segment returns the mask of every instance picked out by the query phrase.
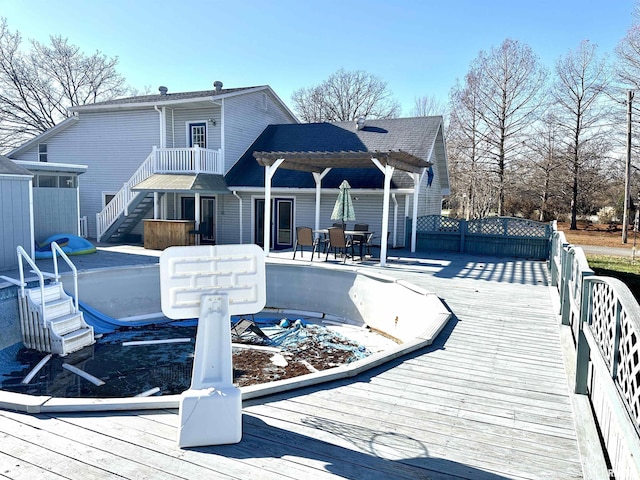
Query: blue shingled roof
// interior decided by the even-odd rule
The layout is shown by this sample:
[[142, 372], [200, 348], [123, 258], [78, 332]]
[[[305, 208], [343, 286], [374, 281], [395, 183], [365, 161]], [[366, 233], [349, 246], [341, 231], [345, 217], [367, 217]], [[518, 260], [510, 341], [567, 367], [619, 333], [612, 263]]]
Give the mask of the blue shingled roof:
[[[357, 152], [394, 151], [402, 150], [424, 160], [429, 161], [435, 139], [442, 122], [442, 116], [374, 120], [368, 120], [365, 127], [358, 131], [354, 122], [269, 125], [226, 175], [225, 179], [230, 188], [237, 187], [264, 187], [264, 168], [258, 164], [253, 156], [253, 152], [336, 152], [353, 151]], [[371, 168], [333, 168], [322, 181], [323, 188], [336, 188], [346, 178], [354, 189], [374, 189], [383, 188], [384, 175], [371, 163]], [[279, 168], [272, 181], [272, 187], [307, 188], [315, 188], [315, 183], [311, 173]], [[395, 174], [392, 181], [392, 188], [413, 188], [412, 180], [406, 174]]]

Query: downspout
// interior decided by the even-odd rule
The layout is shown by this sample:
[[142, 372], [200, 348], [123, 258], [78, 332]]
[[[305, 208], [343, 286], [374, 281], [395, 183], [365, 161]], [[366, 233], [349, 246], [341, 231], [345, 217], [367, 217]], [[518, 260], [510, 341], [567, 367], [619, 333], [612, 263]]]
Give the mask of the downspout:
[[398, 208], [398, 202], [395, 193], [392, 193], [391, 197], [393, 201], [394, 205], [394, 215], [393, 236], [393, 242], [392, 244], [394, 248], [397, 246], [397, 240]]
[[163, 106], [163, 110], [160, 110], [157, 105], [154, 105], [154, 110], [158, 112], [159, 116], [160, 141], [160, 148], [166, 148], [166, 135], [164, 107]]
[[239, 203], [239, 235], [240, 239], [239, 243], [242, 244], [243, 242], [243, 223], [242, 225], [243, 219], [243, 203], [242, 199], [235, 190], [231, 193], [238, 199]]
[[[77, 234], [79, 237], [81, 233], [80, 222], [80, 202], [79, 183], [79, 179], [80, 181], [79, 175], [76, 175], [76, 197], [77, 219]], [[87, 225], [87, 229], [88, 231], [88, 227]]]
[[30, 232], [30, 254], [31, 258], [35, 260], [35, 236], [34, 213], [33, 186], [33, 176], [29, 181], [28, 191], [29, 203], [29, 224]]
[[225, 117], [225, 101], [224, 97], [221, 101], [221, 128], [220, 132], [221, 138], [221, 143], [220, 147], [222, 152], [222, 157], [223, 173], [226, 173], [227, 167], [226, 169], [225, 152], [225, 122], [226, 124]]

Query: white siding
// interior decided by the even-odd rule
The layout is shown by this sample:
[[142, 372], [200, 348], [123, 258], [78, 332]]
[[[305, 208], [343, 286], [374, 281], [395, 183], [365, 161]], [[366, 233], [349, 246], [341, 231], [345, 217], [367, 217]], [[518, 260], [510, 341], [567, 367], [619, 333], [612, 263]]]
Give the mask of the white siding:
[[[293, 123], [291, 116], [269, 95], [263, 92], [256, 92], [224, 99], [225, 119], [225, 173], [232, 167], [268, 125], [275, 124]], [[266, 111], [264, 107], [264, 95], [266, 95]]]
[[0, 224], [3, 228], [0, 228], [0, 270], [14, 268], [17, 264], [16, 246], [23, 246], [27, 252], [30, 252], [30, 244], [31, 240], [30, 229], [29, 190], [29, 179], [24, 179], [0, 176]]
[[[238, 243], [240, 226], [239, 207], [239, 202], [237, 198], [231, 195], [219, 195], [218, 243]], [[347, 227], [352, 227], [356, 223], [364, 223], [369, 225], [369, 229], [379, 235], [382, 230], [382, 194], [361, 194], [356, 192], [351, 196], [359, 198], [353, 199], [356, 216], [356, 221], [347, 222]], [[272, 197], [294, 199], [294, 226], [307, 226], [315, 229], [315, 192], [290, 194], [279, 192], [275, 192]], [[255, 198], [264, 198], [262, 192], [249, 193], [245, 192], [240, 194], [243, 204], [243, 215], [242, 224], [243, 234], [242, 243], [254, 243], [252, 222], [255, 217], [253, 202]], [[320, 215], [320, 228], [326, 228], [332, 225], [335, 221], [330, 219], [338, 192], [327, 192], [323, 191], [321, 196]], [[407, 196], [399, 193], [396, 197], [398, 202], [396, 246], [404, 246], [405, 226], [406, 220], [404, 215]], [[390, 232], [389, 245], [393, 245], [394, 209], [394, 202], [390, 201], [390, 206], [388, 227]]]
[[[80, 191], [81, 216], [87, 215], [90, 237], [96, 237], [95, 216], [102, 208], [102, 192], [117, 192], [151, 152], [153, 146], [159, 146], [159, 114], [153, 109], [138, 111], [90, 113], [81, 114], [77, 123], [64, 130], [57, 135], [48, 139], [48, 162], [81, 164], [90, 167], [79, 179]], [[37, 161], [37, 146], [19, 156], [19, 160]]]
[[36, 242], [41, 242], [51, 235], [58, 234], [67, 234], [78, 235], [78, 218], [76, 188], [33, 188], [34, 212], [34, 233]]
[[[207, 148], [212, 149], [217, 149], [221, 148], [221, 108], [213, 105], [209, 108], [189, 109], [167, 109], [167, 131], [168, 129], [167, 144], [168, 147], [181, 148], [189, 147], [187, 128], [188, 123], [203, 122], [207, 123]], [[209, 119], [215, 120], [216, 125], [209, 121]]]

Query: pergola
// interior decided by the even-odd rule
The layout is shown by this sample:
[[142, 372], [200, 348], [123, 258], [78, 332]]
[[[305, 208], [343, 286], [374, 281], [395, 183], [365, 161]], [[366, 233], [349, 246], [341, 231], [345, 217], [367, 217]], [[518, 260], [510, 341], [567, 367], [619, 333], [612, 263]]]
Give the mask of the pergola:
[[[315, 211], [315, 229], [318, 230], [320, 225], [320, 196], [322, 180], [332, 168], [372, 168], [377, 167], [384, 175], [383, 205], [380, 262], [381, 267], [386, 264], [387, 250], [387, 242], [383, 240], [388, 237], [389, 205], [391, 179], [396, 169], [407, 173], [413, 180], [414, 184], [413, 207], [413, 225], [416, 225], [417, 215], [419, 185], [426, 171], [432, 164], [407, 152], [399, 150], [386, 152], [376, 151], [346, 151], [336, 152], [318, 151], [296, 152], [254, 152], [253, 155], [259, 164], [265, 167], [265, 178], [264, 245], [265, 255], [269, 256], [271, 215], [271, 185], [273, 177], [278, 168], [311, 172], [316, 186]], [[411, 238], [411, 251], [415, 253], [416, 233], [413, 227]]]

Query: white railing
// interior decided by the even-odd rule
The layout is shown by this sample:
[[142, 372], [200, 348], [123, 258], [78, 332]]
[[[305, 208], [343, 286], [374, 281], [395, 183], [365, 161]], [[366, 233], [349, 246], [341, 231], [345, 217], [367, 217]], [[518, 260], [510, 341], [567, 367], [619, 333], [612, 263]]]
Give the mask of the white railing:
[[21, 246], [17, 246], [17, 252], [19, 267], [20, 295], [21, 303], [25, 296], [25, 289], [26, 285], [24, 271], [23, 260], [26, 260], [31, 267], [33, 271], [38, 277], [39, 281], [41, 302], [40, 303], [40, 313], [43, 324], [46, 320], [45, 313], [45, 302], [44, 279], [44, 274], [37, 266], [34, 260], [31, 259], [29, 255]]
[[78, 274], [77, 269], [62, 249], [55, 241], [51, 243], [52, 256], [54, 268], [54, 277], [56, 282], [60, 282], [60, 278], [58, 266], [57, 253], [64, 260], [72, 271], [73, 275], [74, 287], [74, 314], [79, 312], [78, 278]]
[[87, 218], [86, 216], [82, 216], [79, 220], [79, 233], [80, 237], [84, 238], [88, 238], [88, 227]]
[[224, 175], [223, 155], [221, 149], [216, 150], [204, 149], [199, 147], [189, 148], [161, 148], [153, 147], [152, 152], [138, 169], [104, 208], [96, 214], [96, 236], [98, 243], [106, 231], [116, 220], [121, 214], [128, 215], [128, 207], [137, 194], [130, 189], [155, 173], [206, 173]]
[[559, 293], [562, 323], [570, 326], [576, 346], [575, 393], [588, 395], [608, 453], [616, 479], [640, 479], [640, 383], [638, 375], [640, 371], [640, 307], [627, 286], [617, 279], [595, 276], [587, 261], [582, 249], [568, 244], [562, 232], [554, 231], [549, 265], [552, 281]]
[[155, 156], [154, 173], [197, 173], [224, 174], [224, 168], [222, 158], [221, 150], [211, 150], [198, 147], [190, 148], [154, 148]]

